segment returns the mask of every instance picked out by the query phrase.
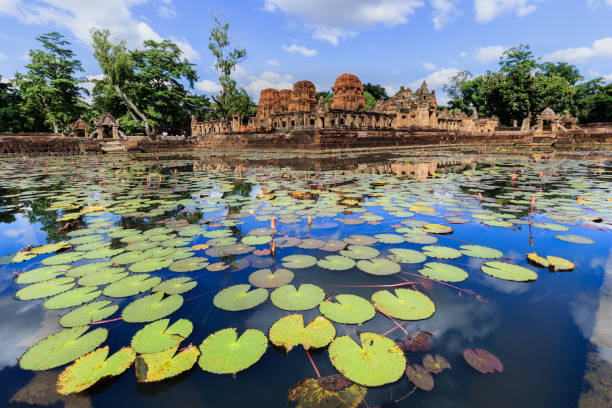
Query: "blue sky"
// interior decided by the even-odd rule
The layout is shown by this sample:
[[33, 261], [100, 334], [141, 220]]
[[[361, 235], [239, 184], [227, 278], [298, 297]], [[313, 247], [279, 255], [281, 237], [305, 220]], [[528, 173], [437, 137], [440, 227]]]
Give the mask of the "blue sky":
[[317, 90], [329, 90], [337, 76], [345, 72], [357, 74], [364, 82], [380, 83], [393, 93], [402, 85], [416, 88], [424, 79], [441, 94], [441, 86], [456, 72], [467, 69], [476, 74], [496, 68], [498, 56], [504, 48], [524, 43], [530, 44], [535, 54], [545, 60], [566, 61], [577, 65], [587, 79], [602, 76], [612, 82], [612, 0], [224, 0], [102, 0], [0, 0], [0, 76], [10, 78], [26, 64], [28, 50], [37, 47], [36, 36], [54, 30], [61, 32], [73, 43], [73, 49], [83, 63], [87, 76], [94, 77], [101, 73], [89, 47], [89, 28], [93, 26], [109, 28], [115, 37], [125, 39], [131, 47], [137, 47], [146, 39], [168, 38], [178, 43], [190, 59], [196, 63], [199, 76], [196, 92], [209, 94], [217, 91], [214, 63], [207, 48], [209, 31], [215, 14], [230, 23], [231, 38], [236, 45], [247, 49], [248, 56], [236, 73], [236, 80], [257, 99], [260, 90], [269, 87], [286, 88], [298, 80], [308, 79], [315, 83]]

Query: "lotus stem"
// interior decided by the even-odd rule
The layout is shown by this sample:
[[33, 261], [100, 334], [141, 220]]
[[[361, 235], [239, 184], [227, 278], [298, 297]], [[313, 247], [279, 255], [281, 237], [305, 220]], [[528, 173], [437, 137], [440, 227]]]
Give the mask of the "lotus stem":
[[461, 293], [464, 292], [473, 297], [476, 297], [476, 293], [470, 290], [461, 288], [458, 287], [447, 283], [442, 281], [420, 275], [408, 272], [401, 272], [402, 274], [419, 277], [420, 278], [432, 281], [446, 286], [450, 287], [459, 291], [459, 296], [462, 296]]
[[106, 323], [117, 321], [119, 321], [123, 319], [120, 317], [118, 318], [111, 319], [99, 321], [90, 323], [90, 325], [94, 325]]
[[305, 349], [305, 351], [315, 371], [318, 378], [321, 378], [321, 376], [311, 356], [308, 351], [308, 350]]
[[353, 288], [388, 288], [393, 287], [412, 286], [416, 285], [416, 282], [404, 281], [406, 282], [396, 284], [376, 285], [321, 285], [319, 286], [332, 287]]
[[397, 403], [405, 399], [411, 395], [416, 391], [417, 387], [415, 385], [414, 388], [409, 393], [404, 396], [400, 398], [395, 400], [396, 404]]
[[376, 309], [377, 311], [385, 316], [389, 319], [399, 328], [407, 335], [409, 335], [409, 334], [395, 319], [386, 313], [380, 310], [381, 309]]

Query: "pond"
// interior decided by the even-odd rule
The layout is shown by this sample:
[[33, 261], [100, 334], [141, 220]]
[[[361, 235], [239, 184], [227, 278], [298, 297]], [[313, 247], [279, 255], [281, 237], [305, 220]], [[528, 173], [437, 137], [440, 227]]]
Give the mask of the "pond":
[[349, 153], [233, 152], [18, 158], [0, 158], [0, 405], [12, 407], [184, 406], [189, 407], [602, 407], [611, 401], [612, 349], [612, 168], [610, 151], [531, 151], [467, 148], [449, 149], [381, 149]]

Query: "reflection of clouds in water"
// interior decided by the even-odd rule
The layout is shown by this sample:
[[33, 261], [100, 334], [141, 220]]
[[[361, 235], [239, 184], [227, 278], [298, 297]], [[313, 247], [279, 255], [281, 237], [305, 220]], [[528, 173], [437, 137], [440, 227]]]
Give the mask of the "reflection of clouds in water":
[[612, 363], [612, 249], [604, 266], [605, 273], [602, 285], [600, 289], [598, 308], [596, 314], [591, 337], [591, 341], [597, 348], [602, 358]]
[[490, 287], [500, 292], [508, 294], [522, 294], [530, 290], [532, 284], [525, 282], [518, 282], [508, 281], [490, 276], [481, 271], [480, 278], [477, 279], [479, 284]]
[[41, 307], [40, 302], [22, 302], [15, 300], [11, 295], [7, 295], [0, 298], [0, 336], [3, 346], [0, 350], [0, 368], [17, 365], [17, 358], [23, 354], [27, 349], [37, 342], [53, 332], [58, 331], [58, 312], [46, 311]]
[[576, 295], [574, 299], [568, 302], [569, 306], [569, 310], [576, 324], [586, 339], [590, 339], [595, 321], [595, 316], [599, 303], [598, 297], [593, 295], [592, 293], [585, 292], [581, 292]]
[[7, 248], [6, 244], [10, 243], [16, 251], [25, 246], [33, 245], [37, 245], [39, 241], [43, 241], [44, 233], [42, 233], [32, 226], [26, 218], [24, 218], [23, 214], [16, 214], [16, 221], [10, 224], [3, 226], [2, 235], [11, 239], [5, 240], [4, 244], [3, 252], [12, 252]]

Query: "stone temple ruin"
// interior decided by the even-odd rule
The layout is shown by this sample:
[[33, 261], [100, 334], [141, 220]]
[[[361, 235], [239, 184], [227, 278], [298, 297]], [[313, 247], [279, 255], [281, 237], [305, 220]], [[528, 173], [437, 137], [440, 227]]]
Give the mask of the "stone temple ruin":
[[211, 138], [221, 141], [223, 135], [232, 134], [233, 140], [242, 136], [252, 139], [258, 137], [265, 138], [284, 135], [285, 139], [292, 139], [296, 132], [308, 135], [324, 134], [330, 137], [330, 131], [358, 131], [357, 137], [380, 137], [383, 131], [385, 137], [393, 136], [397, 132], [419, 129], [448, 131], [489, 133], [494, 132], [498, 122], [497, 118], [479, 118], [475, 110], [471, 118], [463, 113], [453, 114], [447, 111], [438, 112], [435, 91], [429, 92], [426, 81], [414, 92], [407, 88], [402, 87], [398, 93], [386, 101], [378, 101], [373, 109], [367, 110], [361, 81], [357, 76], [345, 73], [339, 76], [332, 88], [333, 96], [329, 105], [322, 97], [317, 101], [315, 85], [309, 81], [300, 81], [294, 84], [292, 90], [265, 89], [261, 91], [257, 114], [253, 117], [243, 120], [238, 114], [232, 118], [229, 130], [225, 121], [219, 120], [199, 122], [192, 118], [192, 136], [201, 140]]

